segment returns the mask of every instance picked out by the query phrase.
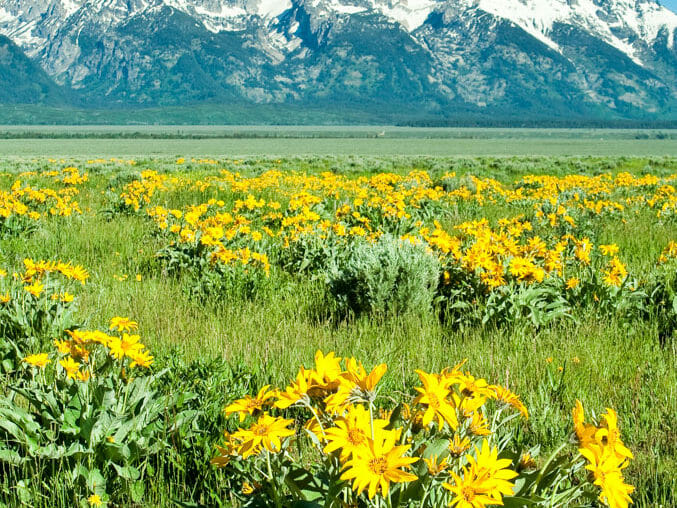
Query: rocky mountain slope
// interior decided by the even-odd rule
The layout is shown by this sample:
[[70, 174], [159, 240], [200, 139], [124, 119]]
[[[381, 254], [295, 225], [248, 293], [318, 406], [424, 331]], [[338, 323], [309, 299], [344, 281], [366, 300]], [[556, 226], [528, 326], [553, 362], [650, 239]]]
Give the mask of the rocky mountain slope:
[[677, 116], [677, 15], [649, 0], [0, 0], [0, 32], [11, 40], [58, 85], [70, 90], [80, 105], [102, 107], [264, 103], [320, 107], [344, 105], [369, 111], [394, 111], [443, 116], [465, 114], [591, 117], [643, 117], [672, 118]]
[[28, 58], [24, 54], [9, 38], [0, 35], [0, 104], [50, 104], [55, 105], [67, 103], [65, 92], [52, 81], [41, 68]]

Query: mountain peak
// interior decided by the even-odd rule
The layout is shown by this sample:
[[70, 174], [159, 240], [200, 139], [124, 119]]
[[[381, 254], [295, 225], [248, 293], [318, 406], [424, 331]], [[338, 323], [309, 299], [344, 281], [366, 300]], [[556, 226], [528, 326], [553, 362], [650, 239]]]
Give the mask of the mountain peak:
[[401, 105], [437, 115], [445, 111], [518, 111], [624, 115], [669, 114], [677, 110], [677, 15], [652, 0], [0, 0], [0, 29], [58, 83], [76, 90], [86, 103], [125, 105], [156, 105], [211, 101], [243, 101], [321, 105], [329, 102]]

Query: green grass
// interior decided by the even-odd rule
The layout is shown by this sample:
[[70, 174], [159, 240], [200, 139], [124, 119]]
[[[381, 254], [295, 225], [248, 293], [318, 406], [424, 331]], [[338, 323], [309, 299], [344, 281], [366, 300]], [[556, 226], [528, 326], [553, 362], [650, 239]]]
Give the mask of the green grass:
[[[551, 156], [677, 156], [677, 132], [673, 129], [654, 130], [624, 129], [571, 129], [421, 128], [366, 126], [264, 126], [84, 126], [74, 127], [52, 126], [0, 126], [0, 153], [21, 157], [145, 157], [150, 156], [205, 157], [286, 156], [304, 155], [413, 156]], [[156, 137], [160, 139], [138, 139]]]
[[[636, 506], [676, 506], [677, 478], [677, 342], [660, 345], [655, 321], [632, 322], [586, 310], [577, 315], [577, 321], [563, 321], [537, 331], [527, 325], [461, 331], [449, 329], [433, 315], [377, 318], [368, 316], [346, 321], [325, 320], [322, 315], [323, 286], [317, 281], [299, 280], [274, 269], [265, 292], [250, 300], [227, 299], [204, 302], [190, 298], [183, 279], [164, 277], [153, 258], [160, 245], [143, 216], [119, 216], [110, 222], [100, 211], [104, 203], [101, 193], [109, 177], [130, 167], [85, 165], [92, 176], [79, 199], [85, 212], [82, 216], [46, 222], [29, 237], [0, 240], [0, 261], [14, 266], [25, 257], [68, 260], [85, 266], [92, 274], [79, 299], [79, 319], [89, 327], [105, 326], [112, 315], [130, 316], [140, 322], [140, 335], [158, 357], [178, 352], [187, 360], [221, 357], [233, 364], [242, 363], [262, 381], [283, 385], [302, 364], [309, 365], [317, 349], [358, 357], [369, 365], [385, 362], [391, 366], [383, 382], [392, 389], [403, 390], [415, 382], [414, 368], [437, 370], [466, 358], [472, 373], [506, 385], [522, 396], [531, 414], [528, 439], [549, 449], [566, 440], [571, 432], [570, 412], [576, 398], [599, 414], [606, 406], [618, 410], [624, 438], [637, 457], [628, 471], [628, 481], [636, 486]], [[317, 157], [286, 159], [278, 163], [254, 158], [241, 166], [247, 174], [271, 167], [319, 171], [336, 167], [356, 174], [438, 168], [461, 171], [470, 168], [475, 174], [505, 179], [532, 172], [563, 174], [572, 172], [627, 171], [667, 174], [677, 171], [676, 159], [563, 158], [487, 159]], [[659, 224], [649, 212], [625, 223], [605, 221], [599, 232], [599, 242], [617, 242], [632, 273], [649, 271], [668, 239], [677, 239], [677, 223]], [[161, 153], [209, 155], [237, 150], [236, 142], [143, 142], [56, 141], [47, 144], [43, 139], [36, 151], [57, 154], [60, 144], [64, 154], [106, 154]], [[321, 140], [308, 151], [352, 151], [370, 153], [469, 153], [477, 151], [478, 144], [420, 140], [336, 141]], [[169, 500], [186, 494], [190, 480], [179, 475], [177, 479], [154, 477], [146, 488], [145, 506], [169, 504]], [[538, 153], [612, 153], [616, 148], [632, 154], [627, 141], [601, 146], [589, 140], [582, 144], [570, 140], [549, 145], [534, 139]], [[249, 140], [242, 153], [300, 153], [311, 141]], [[1, 152], [21, 154], [37, 149], [26, 140], [0, 142]], [[41, 164], [9, 161], [0, 166], [0, 171], [32, 168]], [[172, 165], [172, 161], [145, 160], [131, 170]], [[640, 153], [654, 153], [656, 147], [642, 140]], [[186, 166], [186, 172], [213, 171], [213, 167]], [[483, 153], [492, 153], [492, 140], [482, 140]], [[503, 210], [484, 208], [482, 214], [501, 216]], [[176, 203], [195, 201], [188, 196], [177, 196]], [[662, 152], [677, 154], [674, 142]], [[112, 276], [123, 274], [130, 277], [121, 283]], [[505, 144], [495, 151], [515, 149]], [[135, 274], [142, 274], [141, 282], [134, 281]], [[2, 189], [10, 179], [0, 180]]]

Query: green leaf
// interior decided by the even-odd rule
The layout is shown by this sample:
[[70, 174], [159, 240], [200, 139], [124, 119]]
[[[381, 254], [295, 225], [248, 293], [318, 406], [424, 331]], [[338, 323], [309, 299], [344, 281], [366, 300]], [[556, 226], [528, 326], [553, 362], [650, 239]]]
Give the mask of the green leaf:
[[135, 503], [140, 503], [143, 499], [145, 492], [145, 483], [141, 480], [137, 480], [132, 484], [130, 488], [130, 492], [132, 499]]
[[132, 466], [120, 466], [114, 463], [112, 464], [116, 471], [119, 476], [127, 480], [132, 480], [134, 481], [140, 478], [140, 474], [139, 470]]
[[21, 457], [19, 453], [13, 450], [5, 449], [0, 449], [0, 462], [5, 462], [16, 466], [21, 464], [26, 461], [26, 458]]

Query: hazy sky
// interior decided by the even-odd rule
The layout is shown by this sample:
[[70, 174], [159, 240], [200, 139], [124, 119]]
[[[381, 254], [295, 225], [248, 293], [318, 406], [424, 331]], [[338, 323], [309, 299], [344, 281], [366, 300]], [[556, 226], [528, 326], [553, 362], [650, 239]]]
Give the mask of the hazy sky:
[[669, 8], [675, 12], [677, 12], [677, 0], [660, 0], [660, 3]]

